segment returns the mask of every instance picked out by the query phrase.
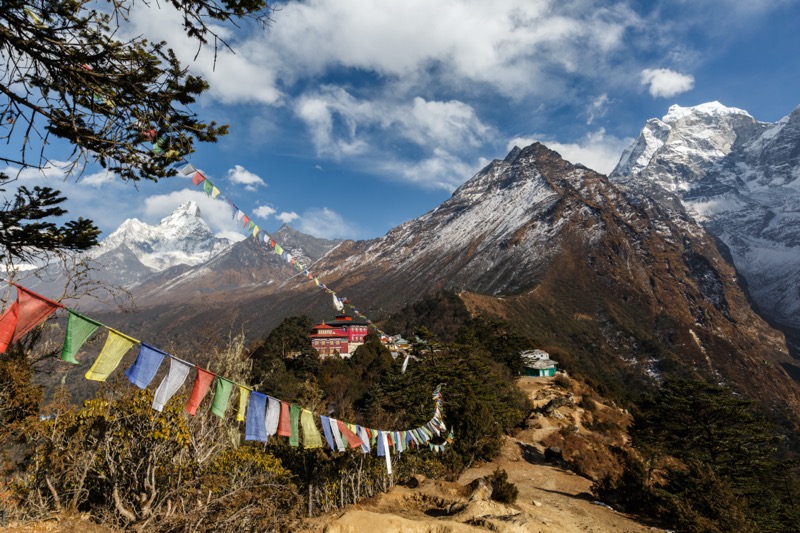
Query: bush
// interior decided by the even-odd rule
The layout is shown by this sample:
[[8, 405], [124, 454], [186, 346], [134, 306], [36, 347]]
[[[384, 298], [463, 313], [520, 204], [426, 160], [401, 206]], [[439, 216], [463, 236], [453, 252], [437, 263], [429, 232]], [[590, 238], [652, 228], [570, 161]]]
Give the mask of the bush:
[[518, 495], [518, 489], [514, 484], [509, 482], [507, 472], [503, 469], [497, 468], [492, 475], [486, 477], [487, 482], [491, 485], [492, 489], [491, 499], [495, 501], [506, 504], [512, 504], [516, 502]]

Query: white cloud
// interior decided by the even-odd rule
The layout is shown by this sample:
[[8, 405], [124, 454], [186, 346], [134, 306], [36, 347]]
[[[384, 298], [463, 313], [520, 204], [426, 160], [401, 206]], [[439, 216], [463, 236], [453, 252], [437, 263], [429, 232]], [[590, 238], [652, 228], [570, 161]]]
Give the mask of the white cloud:
[[587, 108], [587, 124], [590, 125], [597, 119], [605, 116], [607, 112], [610, 101], [607, 93], [604, 93], [591, 101]]
[[317, 237], [330, 239], [337, 238], [358, 238], [359, 232], [345, 221], [342, 216], [327, 207], [317, 209], [312, 209], [305, 211], [300, 219], [298, 230]]
[[[383, 100], [369, 101], [357, 99], [340, 87], [326, 86], [315, 93], [304, 95], [296, 105], [296, 112], [309, 128], [318, 155], [327, 155], [335, 158], [352, 157], [368, 153], [371, 157], [358, 163], [394, 178], [400, 178], [432, 188], [452, 189], [464, 181], [469, 173], [475, 171], [474, 165], [465, 162], [464, 158], [472, 158], [474, 150], [493, 140], [496, 135], [495, 130], [482, 122], [472, 107], [460, 101], [428, 101], [420, 97], [398, 102], [387, 97]], [[409, 142], [415, 144], [420, 155], [413, 160], [397, 156], [396, 145]]]
[[[241, 234], [241, 229], [238, 223], [233, 220], [231, 208], [227, 203], [211, 198], [202, 191], [187, 189], [183, 189], [165, 194], [155, 195], [148, 197], [144, 200], [144, 207], [143, 212], [145, 220], [150, 223], [155, 223], [170, 214], [184, 202], [191, 200], [198, 204], [202, 218], [206, 221], [214, 232], [218, 234], [223, 234], [234, 240], [242, 240], [246, 237]], [[231, 237], [235, 234], [242, 238]]]
[[484, 158], [479, 158], [472, 163], [468, 162], [441, 149], [435, 149], [431, 155], [416, 162], [412, 162], [395, 159], [382, 160], [378, 169], [381, 173], [403, 179], [429, 189], [440, 189], [452, 191], [463, 183], [489, 162]]
[[259, 218], [263, 219], [267, 219], [277, 211], [273, 208], [265, 205], [261, 205], [253, 210], [253, 215]]
[[99, 172], [93, 173], [82, 177], [80, 181], [85, 185], [95, 187], [99, 187], [106, 184], [111, 183], [118, 179], [117, 175], [115, 173], [107, 171], [101, 171]]
[[266, 184], [261, 177], [247, 170], [242, 165], [235, 165], [234, 168], [228, 170], [227, 177], [232, 183], [245, 185], [245, 189], [249, 191], [255, 191], [257, 186], [266, 186]]
[[538, 141], [557, 152], [565, 159], [573, 163], [579, 163], [600, 173], [609, 174], [616, 165], [624, 149], [628, 147], [635, 139], [629, 138], [622, 139], [607, 134], [603, 128], [588, 134], [583, 139], [574, 143], [563, 143], [553, 140], [549, 140], [547, 135], [536, 135], [528, 137], [517, 137], [508, 142], [507, 149], [511, 150], [514, 146], [524, 147]]
[[301, 217], [296, 212], [282, 212], [276, 216], [277, 219], [286, 224], [287, 224]]
[[644, 69], [641, 73], [640, 81], [642, 85], [648, 86], [649, 93], [655, 98], [660, 97], [665, 98], [669, 98], [688, 91], [694, 87], [694, 76], [680, 73], [669, 69], [660, 68], [658, 69]]

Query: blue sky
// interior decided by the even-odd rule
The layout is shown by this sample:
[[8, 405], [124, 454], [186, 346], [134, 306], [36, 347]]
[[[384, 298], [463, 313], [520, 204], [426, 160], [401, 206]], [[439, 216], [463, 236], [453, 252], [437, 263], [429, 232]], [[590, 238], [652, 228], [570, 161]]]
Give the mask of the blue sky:
[[[327, 238], [372, 238], [435, 207], [490, 160], [503, 157], [513, 145], [541, 141], [570, 159], [607, 174], [648, 118], [663, 116], [671, 104], [690, 106], [714, 100], [746, 110], [760, 121], [776, 122], [800, 104], [800, 0], [704, 0], [633, 2], [505, 0], [493, 2], [454, 0], [389, 2], [374, 0], [309, 0], [276, 4], [271, 27], [220, 28], [236, 53], [222, 50], [214, 68], [211, 50], [203, 50], [190, 68], [206, 78], [212, 87], [193, 108], [201, 116], [231, 125], [231, 133], [215, 145], [201, 145], [189, 160], [267, 232], [286, 222], [304, 232]], [[91, 167], [81, 178], [64, 178], [61, 169], [50, 168], [46, 178], [68, 195], [70, 215], [91, 218], [107, 233], [131, 216], [155, 224], [184, 200], [197, 200], [215, 231], [243, 239], [223, 203], [208, 199], [184, 177], [133, 187]], [[197, 45], [182, 36], [176, 13], [155, 7], [135, 10], [125, 31], [166, 40], [187, 62], [193, 60]], [[19, 183], [44, 181], [40, 173], [25, 171]], [[2, 146], [0, 152], [12, 155], [14, 146]]]

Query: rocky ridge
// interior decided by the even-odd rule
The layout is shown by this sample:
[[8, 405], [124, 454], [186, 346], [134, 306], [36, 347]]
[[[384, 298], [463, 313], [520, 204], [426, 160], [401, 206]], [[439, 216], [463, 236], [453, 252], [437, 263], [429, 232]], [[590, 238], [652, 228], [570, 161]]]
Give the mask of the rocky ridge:
[[611, 179], [633, 191], [648, 195], [675, 209], [684, 209], [724, 244], [735, 266], [744, 279], [757, 309], [767, 318], [789, 333], [800, 330], [800, 163], [800, 107], [776, 123], [759, 122], [744, 111], [714, 102], [686, 108], [673, 105], [663, 118], [648, 120], [638, 138], [624, 153], [611, 175]]

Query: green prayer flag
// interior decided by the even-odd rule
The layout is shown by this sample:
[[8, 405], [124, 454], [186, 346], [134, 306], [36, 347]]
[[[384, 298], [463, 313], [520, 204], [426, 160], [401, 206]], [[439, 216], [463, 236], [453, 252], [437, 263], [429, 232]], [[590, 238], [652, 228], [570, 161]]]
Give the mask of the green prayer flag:
[[61, 355], [61, 360], [74, 364], [79, 364], [75, 356], [78, 351], [86, 341], [98, 328], [100, 324], [84, 317], [68, 309], [69, 315], [66, 333]]
[[207, 179], [203, 182], [204, 192], [210, 197], [212, 193], [214, 188], [213, 184], [208, 180]]
[[277, 244], [275, 245], [274, 251], [277, 255], [281, 255], [283, 254], [283, 250], [281, 246]]
[[294, 404], [290, 404], [290, 422], [291, 428], [290, 445], [295, 447], [299, 446], [299, 430], [298, 426], [300, 411], [301, 411], [300, 407]]
[[233, 382], [221, 377], [217, 376], [215, 383], [215, 393], [211, 409], [212, 413], [223, 419], [228, 406], [231, 393], [233, 389]]
[[301, 418], [300, 420], [303, 431], [303, 446], [305, 449], [320, 448], [322, 447], [322, 438], [315, 424], [313, 415], [310, 411], [303, 409], [301, 413]]
[[236, 421], [245, 421], [245, 418], [248, 401], [249, 401], [250, 389], [241, 385], [238, 385], [239, 389], [239, 400], [238, 411], [236, 417]]

